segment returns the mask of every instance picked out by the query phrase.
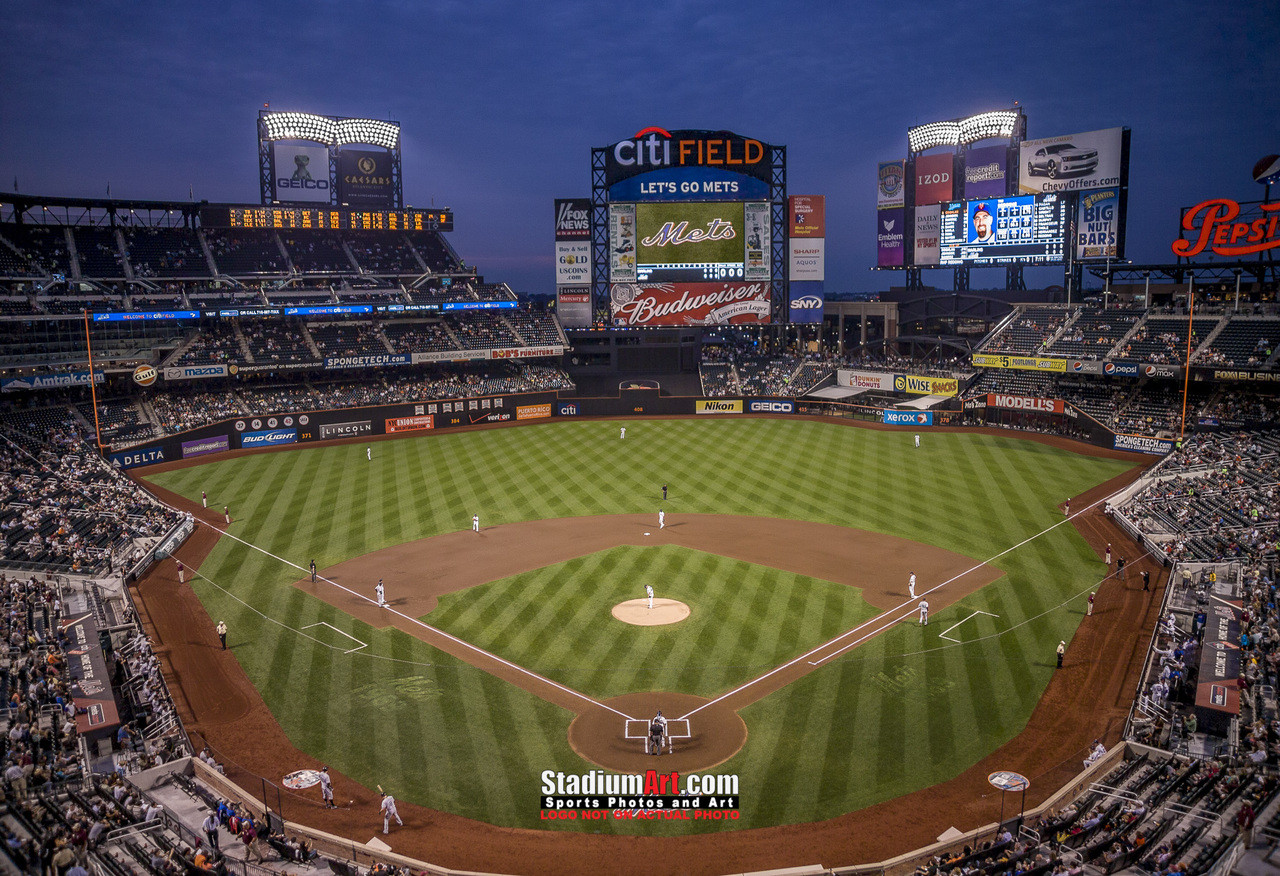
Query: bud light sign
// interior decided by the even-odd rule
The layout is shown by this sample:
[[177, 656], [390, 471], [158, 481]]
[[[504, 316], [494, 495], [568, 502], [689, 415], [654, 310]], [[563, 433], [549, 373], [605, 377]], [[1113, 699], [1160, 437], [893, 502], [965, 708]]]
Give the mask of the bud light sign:
[[297, 439], [297, 429], [277, 429], [264, 431], [246, 432], [241, 435], [241, 448], [268, 446], [295, 443]]
[[884, 424], [919, 426], [929, 426], [933, 425], [932, 412], [924, 411], [908, 411], [887, 409], [882, 412]]

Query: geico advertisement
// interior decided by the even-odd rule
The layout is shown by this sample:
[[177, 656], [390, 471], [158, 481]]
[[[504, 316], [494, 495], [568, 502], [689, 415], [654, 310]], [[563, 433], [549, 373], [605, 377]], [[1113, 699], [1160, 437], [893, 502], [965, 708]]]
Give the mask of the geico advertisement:
[[747, 407], [747, 412], [754, 413], [794, 413], [794, 402], [768, 399], [761, 400], [749, 400]]
[[955, 396], [958, 392], [958, 381], [954, 378], [945, 378], [909, 375], [895, 375], [894, 380], [894, 387], [896, 391], [922, 395]]
[[743, 401], [739, 399], [732, 400], [724, 399], [711, 399], [707, 400], [696, 400], [695, 405], [695, 414], [735, 414], [743, 412]]

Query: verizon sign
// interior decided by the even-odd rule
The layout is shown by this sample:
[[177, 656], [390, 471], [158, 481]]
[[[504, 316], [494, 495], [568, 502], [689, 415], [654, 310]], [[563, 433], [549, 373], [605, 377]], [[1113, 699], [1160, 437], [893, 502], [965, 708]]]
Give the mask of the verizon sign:
[[765, 282], [735, 283], [677, 283], [648, 285], [614, 284], [611, 289], [611, 308], [615, 324], [626, 326], [653, 325], [713, 325], [769, 322], [771, 313], [769, 284]]
[[1020, 410], [1060, 414], [1064, 412], [1064, 401], [1032, 397], [998, 394], [987, 394], [987, 406], [1006, 409]]

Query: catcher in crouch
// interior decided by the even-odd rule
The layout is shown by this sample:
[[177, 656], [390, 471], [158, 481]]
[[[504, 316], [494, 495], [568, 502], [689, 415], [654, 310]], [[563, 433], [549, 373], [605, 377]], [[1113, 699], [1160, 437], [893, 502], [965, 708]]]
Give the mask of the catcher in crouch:
[[667, 736], [667, 720], [659, 709], [656, 714], [651, 720], [649, 726], [648, 753], [652, 755], [659, 755]]

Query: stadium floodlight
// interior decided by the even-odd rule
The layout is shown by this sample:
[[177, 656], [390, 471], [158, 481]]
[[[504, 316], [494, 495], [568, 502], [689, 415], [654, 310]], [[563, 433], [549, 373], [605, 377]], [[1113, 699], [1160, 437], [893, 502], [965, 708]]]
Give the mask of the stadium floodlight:
[[929, 123], [908, 129], [908, 136], [909, 148], [912, 153], [918, 153], [939, 146], [955, 146], [959, 143], [960, 131], [960, 125], [955, 120]]
[[262, 119], [266, 129], [267, 138], [271, 140], [290, 139], [308, 140], [328, 144], [333, 142], [335, 125], [331, 119], [313, 114], [293, 112], [262, 113]]
[[1019, 116], [1019, 111], [994, 111], [977, 114], [959, 121], [959, 142], [967, 145], [983, 139], [992, 138], [1012, 138], [1016, 129]]
[[398, 124], [372, 119], [345, 119], [337, 122], [335, 131], [334, 144], [339, 146], [353, 143], [370, 144], [393, 150], [398, 144], [400, 129]]

